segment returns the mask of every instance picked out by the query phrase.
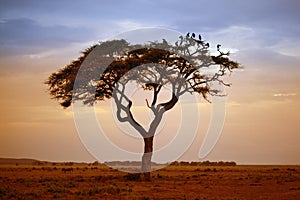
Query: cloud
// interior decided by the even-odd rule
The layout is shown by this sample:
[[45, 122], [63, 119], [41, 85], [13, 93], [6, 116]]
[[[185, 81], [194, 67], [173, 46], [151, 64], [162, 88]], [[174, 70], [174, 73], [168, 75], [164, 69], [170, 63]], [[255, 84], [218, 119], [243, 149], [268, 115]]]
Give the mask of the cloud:
[[300, 57], [291, 56], [282, 54], [273, 50], [270, 48], [265, 48], [261, 47], [263, 48], [251, 48], [247, 50], [240, 50], [240, 51], [236, 53], [235, 57], [239, 60], [245, 64], [251, 65], [251, 67], [259, 68], [263, 70], [264, 69], [273, 69], [271, 70], [279, 69], [286, 72], [290, 71], [292, 72], [295, 70], [299, 70]]
[[296, 26], [300, 15], [298, 11], [299, 1], [293, 0], [283, 3], [279, 0], [265, 1], [220, 1], [214, 0], [210, 1], [196, 0], [185, 2], [177, 0], [163, 0], [159, 2], [145, 0], [141, 1], [133, 0], [112, 2], [107, 0], [99, 2], [94, 0], [84, 1], [40, 1], [30, 0], [25, 3], [14, 0], [3, 2], [0, 9], [0, 57], [6, 57], [10, 54], [21, 55], [26, 55], [30, 60], [48, 57], [57, 58], [58, 54], [65, 55], [71, 51], [73, 56], [77, 56], [79, 51], [93, 43], [111, 37], [124, 31], [151, 26], [173, 28], [183, 33], [193, 31], [201, 33], [204, 39], [210, 42], [213, 48], [218, 43], [222, 44], [222, 50], [233, 50], [232, 58], [240, 61], [248, 71], [250, 66], [263, 69], [267, 66], [270, 68], [275, 67], [281, 70], [285, 65], [284, 73], [288, 73], [291, 68], [295, 69], [299, 62], [298, 52], [300, 44], [300, 27]]
[[[92, 0], [86, 1], [42, 1], [30, 0], [25, 3], [14, 0], [3, 2], [0, 9], [0, 18], [5, 19], [0, 24], [6, 30], [1, 29], [1, 45], [11, 42], [21, 44], [28, 44], [32, 43], [46, 46], [63, 45], [70, 42], [95, 39], [103, 39], [95, 37], [106, 36], [142, 26], [156, 26], [172, 28], [184, 33], [190, 31], [200, 32], [209, 35], [218, 33], [220, 43], [230, 34], [232, 38], [231, 41], [240, 46], [245, 45], [258, 44], [268, 46], [281, 44], [282, 39], [288, 39], [289, 43], [299, 42], [300, 27], [296, 25], [300, 16], [298, 9], [300, 5], [299, 1], [293, 0], [284, 3], [279, 0], [271, 0], [261, 1], [257, 0], [249, 1], [221, 1], [213, 0], [209, 1], [199, 0], [191, 0], [187, 2], [183, 2], [178, 0], [164, 0], [159, 2], [143, 0], [141, 1], [133, 0], [112, 2], [107, 0], [101, 1]], [[31, 45], [30, 50], [34, 49]]]
[[26, 3], [14, 0], [2, 2], [0, 10], [0, 18], [11, 18], [16, 16], [20, 16], [34, 19], [42, 23], [50, 23], [57, 22], [63, 24], [80, 24], [93, 23], [100, 19], [105, 20], [139, 20], [139, 21], [156, 23], [156, 25], [167, 24], [183, 32], [190, 31], [202, 31], [223, 29], [223, 28], [234, 25], [244, 25], [252, 27], [269, 28], [277, 30], [277, 34], [281, 33], [297, 36], [299, 32], [299, 28], [294, 24], [298, 24], [300, 3], [296, 0], [291, 0], [283, 3], [281, 0], [267, 0], [261, 1], [257, 0], [249, 1], [225, 1], [213, 0], [209, 1], [203, 0], [192, 0], [185, 2], [178, 0], [162, 0], [158, 2], [145, 0], [112, 1], [106, 0], [98, 1], [94, 0], [84, 1], [46, 1], [28, 0]]
[[295, 96], [298, 94], [294, 93], [276, 93], [272, 95], [275, 97], [284, 97]]
[[[124, 19], [120, 20], [99, 20], [94, 28], [87, 28], [89, 25], [89, 21], [81, 27], [77, 27], [61, 25], [43, 25], [34, 20], [26, 18], [19, 18], [17, 19], [8, 19], [0, 20], [0, 54], [3, 56], [14, 54], [18, 55], [20, 54], [27, 55], [31, 58], [41, 58], [51, 54], [52, 55], [57, 51], [63, 50], [65, 51], [69, 48], [73, 48], [75, 43], [82, 48], [76, 50], [79, 51], [100, 40], [104, 40], [111, 37], [111, 36], [121, 32], [145, 27], [155, 27], [154, 23], [141, 22], [137, 20], [128, 20]], [[85, 45], [83, 48], [81, 44]]]
[[15, 53], [25, 53], [23, 52], [31, 53], [38, 52], [47, 49], [62, 47], [71, 43], [80, 42], [87, 40], [92, 34], [89, 30], [79, 27], [69, 27], [60, 25], [50, 26], [44, 26], [40, 24], [33, 20], [25, 18], [19, 18], [17, 19], [11, 19], [1, 20], [0, 25], [0, 41], [1, 45], [0, 50], [2, 55], [12, 52]]

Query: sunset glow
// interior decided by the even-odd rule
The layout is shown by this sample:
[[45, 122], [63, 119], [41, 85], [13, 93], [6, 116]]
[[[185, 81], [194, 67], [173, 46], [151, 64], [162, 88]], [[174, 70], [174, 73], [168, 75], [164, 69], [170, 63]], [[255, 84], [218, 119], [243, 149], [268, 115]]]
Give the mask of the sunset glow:
[[[80, 56], [80, 51], [99, 41], [103, 41], [115, 35], [138, 28], [157, 27], [175, 30], [183, 34], [190, 32], [200, 33], [211, 45], [212, 53], [219, 42], [227, 50], [231, 51], [230, 58], [239, 62], [244, 67], [233, 72], [225, 79], [233, 85], [226, 89], [226, 119], [220, 139], [212, 151], [204, 160], [219, 161], [234, 161], [240, 164], [300, 164], [300, 40], [299, 13], [300, 3], [296, 1], [201, 1], [195, 0], [185, 4], [181, 1], [133, 1], [114, 2], [106, 1], [83, 1], [75, 3], [71, 1], [21, 1], [7, 1], [0, 6], [0, 86], [1, 90], [0, 107], [0, 157], [9, 158], [30, 158], [53, 161], [83, 161], [92, 162], [96, 159], [89, 153], [81, 142], [75, 127], [72, 108], [62, 109], [50, 96], [44, 83], [48, 76]], [[110, 101], [96, 103], [95, 109], [99, 121], [104, 120], [104, 129], [111, 133], [110, 139], [121, 146], [126, 146], [135, 152], [141, 150], [142, 144], [124, 143], [122, 132], [114, 121]], [[212, 105], [203, 99], [198, 105], [201, 121], [198, 134], [188, 151], [182, 156], [181, 160], [199, 160], [198, 153], [205, 134], [208, 130]], [[178, 128], [176, 123], [180, 118], [181, 104], [167, 114], [162, 131], [155, 142], [155, 148], [161, 148], [170, 141]], [[139, 99], [134, 111], [143, 124], [147, 125], [148, 114], [144, 97]], [[200, 12], [196, 8], [200, 6], [207, 7]]]

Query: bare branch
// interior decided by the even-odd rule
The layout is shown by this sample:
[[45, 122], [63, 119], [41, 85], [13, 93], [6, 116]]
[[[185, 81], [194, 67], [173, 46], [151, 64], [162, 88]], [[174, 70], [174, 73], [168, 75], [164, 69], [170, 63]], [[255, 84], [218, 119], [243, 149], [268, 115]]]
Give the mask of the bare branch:
[[[122, 90], [120, 90], [118, 89], [119, 83], [114, 90], [117, 91], [120, 96], [120, 98], [118, 98], [116, 91], [114, 94], [114, 99], [117, 106], [117, 117], [120, 122], [128, 122], [144, 137], [145, 137], [147, 133], [145, 129], [135, 120], [133, 115], [131, 111], [132, 103], [132, 102], [125, 94], [125, 88], [124, 84]], [[123, 98], [128, 102], [127, 106], [125, 106], [122, 104]], [[126, 117], [122, 117], [121, 114], [122, 110], [127, 115]]]

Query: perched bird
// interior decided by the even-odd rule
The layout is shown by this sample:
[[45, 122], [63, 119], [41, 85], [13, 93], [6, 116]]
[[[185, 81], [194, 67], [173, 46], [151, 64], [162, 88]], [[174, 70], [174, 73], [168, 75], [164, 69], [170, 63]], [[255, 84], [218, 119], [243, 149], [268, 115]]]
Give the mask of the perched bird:
[[195, 33], [192, 33], [192, 38], [195, 38]]
[[217, 50], [219, 50], [221, 46], [220, 44], [217, 44]]
[[203, 40], [202, 39], [201, 34], [198, 35], [199, 41]]
[[163, 45], [168, 45], [168, 43], [164, 38], [163, 41]]
[[210, 44], [208, 43], [206, 43], [206, 47], [209, 48], [210, 46]]
[[190, 37], [190, 33], [188, 32], [186, 36], [189, 37]]

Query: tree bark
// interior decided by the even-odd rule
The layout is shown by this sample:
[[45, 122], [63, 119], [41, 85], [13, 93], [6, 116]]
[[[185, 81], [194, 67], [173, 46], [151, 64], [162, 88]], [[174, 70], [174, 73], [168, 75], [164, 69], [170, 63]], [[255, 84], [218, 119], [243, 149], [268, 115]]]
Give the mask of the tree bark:
[[150, 178], [151, 165], [151, 161], [153, 149], [153, 141], [154, 135], [151, 136], [146, 138], [144, 138], [144, 153], [142, 159], [142, 171], [144, 180], [149, 181], [151, 177]]

